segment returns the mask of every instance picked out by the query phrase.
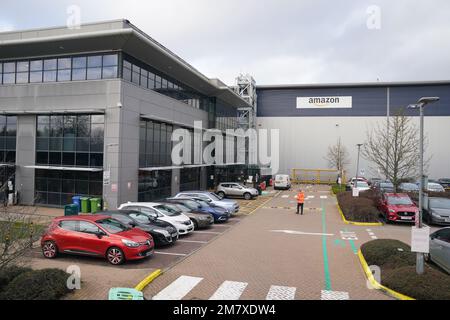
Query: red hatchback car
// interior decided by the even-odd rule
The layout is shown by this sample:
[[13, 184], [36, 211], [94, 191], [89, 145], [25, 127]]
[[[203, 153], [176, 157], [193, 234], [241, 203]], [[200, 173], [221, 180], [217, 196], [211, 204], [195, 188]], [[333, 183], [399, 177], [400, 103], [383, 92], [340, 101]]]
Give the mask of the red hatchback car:
[[104, 215], [84, 215], [82, 216], [68, 216], [55, 218], [41, 239], [41, 244], [43, 255], [47, 258], [54, 258], [60, 253], [64, 253], [98, 257], [106, 257], [111, 264], [118, 265], [122, 263], [126, 260], [136, 260], [151, 256], [153, 254], [154, 244], [152, 237], [147, 233], [139, 229], [132, 229], [124, 225], [119, 221]]
[[382, 212], [385, 218], [386, 222], [392, 221], [399, 222], [415, 222], [415, 216], [418, 211], [417, 207], [410, 198], [407, 194], [401, 193], [385, 193], [381, 195], [379, 204], [379, 208]]

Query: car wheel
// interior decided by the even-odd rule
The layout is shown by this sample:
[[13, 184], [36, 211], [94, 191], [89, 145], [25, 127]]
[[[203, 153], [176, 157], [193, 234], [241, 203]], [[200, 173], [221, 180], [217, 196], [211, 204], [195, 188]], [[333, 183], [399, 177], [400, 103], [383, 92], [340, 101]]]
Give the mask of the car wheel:
[[244, 193], [244, 199], [246, 200], [250, 200], [252, 197], [250, 193]]
[[192, 220], [194, 226], [194, 230], [197, 230], [198, 228], [198, 222], [194, 220]]
[[52, 259], [56, 257], [58, 253], [58, 249], [56, 243], [52, 241], [47, 241], [43, 244], [42, 249], [42, 251], [44, 256], [49, 259]]
[[429, 253], [424, 253], [424, 258], [426, 262], [431, 262], [431, 254]]
[[108, 249], [107, 254], [107, 258], [110, 263], [114, 265], [119, 265], [123, 263], [125, 259], [123, 251], [119, 248], [115, 247], [112, 247]]
[[217, 195], [222, 199], [225, 197], [225, 193], [222, 191], [220, 191], [220, 193], [219, 191]]

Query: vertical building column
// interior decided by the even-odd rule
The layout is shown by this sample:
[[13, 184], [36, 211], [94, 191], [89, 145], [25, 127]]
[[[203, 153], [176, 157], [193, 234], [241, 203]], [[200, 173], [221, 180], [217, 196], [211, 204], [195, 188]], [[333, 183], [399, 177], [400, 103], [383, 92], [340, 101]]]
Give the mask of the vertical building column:
[[104, 140], [104, 161], [103, 168], [104, 172], [103, 187], [103, 199], [105, 208], [112, 209], [116, 209], [120, 204], [118, 200], [119, 194], [119, 179], [120, 157], [120, 128], [121, 108], [118, 107], [106, 108], [105, 115]]
[[180, 176], [181, 170], [179, 169], [173, 169], [172, 172], [171, 191], [172, 196], [173, 196], [180, 192]]
[[200, 178], [199, 176], [200, 182], [200, 189], [205, 190], [208, 188], [208, 183], [207, 178], [208, 180], [207, 171], [207, 167], [205, 166], [200, 168]]
[[26, 168], [26, 166], [31, 166], [35, 165], [36, 122], [36, 115], [17, 115], [16, 164], [16, 189], [19, 195], [19, 203], [26, 205], [33, 205], [35, 197], [35, 170], [31, 168]]

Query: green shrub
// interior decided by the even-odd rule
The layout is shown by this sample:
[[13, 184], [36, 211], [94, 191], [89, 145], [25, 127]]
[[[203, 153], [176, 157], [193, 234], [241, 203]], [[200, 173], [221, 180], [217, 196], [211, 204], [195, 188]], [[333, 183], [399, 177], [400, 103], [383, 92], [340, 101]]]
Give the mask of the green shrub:
[[44, 269], [42, 270], [34, 270], [23, 273], [14, 278], [0, 293], [0, 299], [7, 300], [53, 300], [61, 298], [70, 291], [67, 287], [66, 283], [69, 276], [67, 273], [59, 269]]
[[416, 299], [423, 300], [450, 300], [450, 277], [442, 272], [431, 267], [427, 266], [424, 273], [421, 275], [417, 275], [415, 266], [405, 266], [394, 269], [382, 269], [381, 278], [382, 276], [382, 284], [391, 289]]
[[10, 266], [6, 267], [0, 271], [0, 291], [9, 283], [20, 274], [31, 271], [33, 269], [23, 267], [15, 266]]
[[336, 184], [332, 185], [332, 190], [333, 194], [336, 194], [340, 192], [344, 192], [345, 190], [345, 185], [341, 185]]
[[339, 205], [342, 210], [344, 215], [347, 220], [358, 222], [378, 222], [380, 213], [376, 207], [373, 199], [371, 199], [372, 195], [370, 192], [366, 194], [362, 192], [360, 197], [353, 197], [351, 192], [341, 192], [337, 194], [337, 198]]
[[366, 243], [361, 246], [361, 250], [366, 260], [369, 265], [376, 265], [382, 268], [395, 268], [415, 265], [415, 254], [411, 252], [410, 246], [398, 240], [384, 239], [378, 239]]

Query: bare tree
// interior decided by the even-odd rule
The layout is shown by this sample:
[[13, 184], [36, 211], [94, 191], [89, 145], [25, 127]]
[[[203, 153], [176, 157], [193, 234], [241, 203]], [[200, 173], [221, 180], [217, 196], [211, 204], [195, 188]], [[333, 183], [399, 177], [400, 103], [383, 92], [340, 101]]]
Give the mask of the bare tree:
[[34, 242], [38, 240], [44, 227], [39, 224], [38, 225], [33, 217], [35, 217], [34, 212], [25, 212], [26, 208], [14, 207], [10, 207], [2, 206], [0, 209], [0, 271], [9, 265], [13, 264], [17, 264], [18, 260], [26, 254], [32, 246]]
[[324, 159], [328, 161], [328, 165], [330, 168], [334, 168], [338, 170], [341, 175], [344, 170], [345, 167], [350, 163], [349, 154], [347, 150], [344, 145], [342, 145], [341, 141], [339, 138], [337, 142], [335, 145], [331, 145], [328, 147], [328, 151], [326, 157]]
[[[374, 126], [372, 130], [367, 132], [367, 136], [366, 141], [362, 150], [362, 156], [374, 164], [376, 168], [373, 168], [385, 176], [394, 184], [396, 190], [402, 180], [410, 178], [417, 178], [419, 170], [419, 144], [420, 140], [418, 128], [412, 121], [412, 118], [406, 116], [402, 109], [386, 123], [382, 124], [380, 123]], [[424, 166], [426, 167], [430, 160], [426, 160]], [[426, 140], [423, 144], [426, 145]]]

